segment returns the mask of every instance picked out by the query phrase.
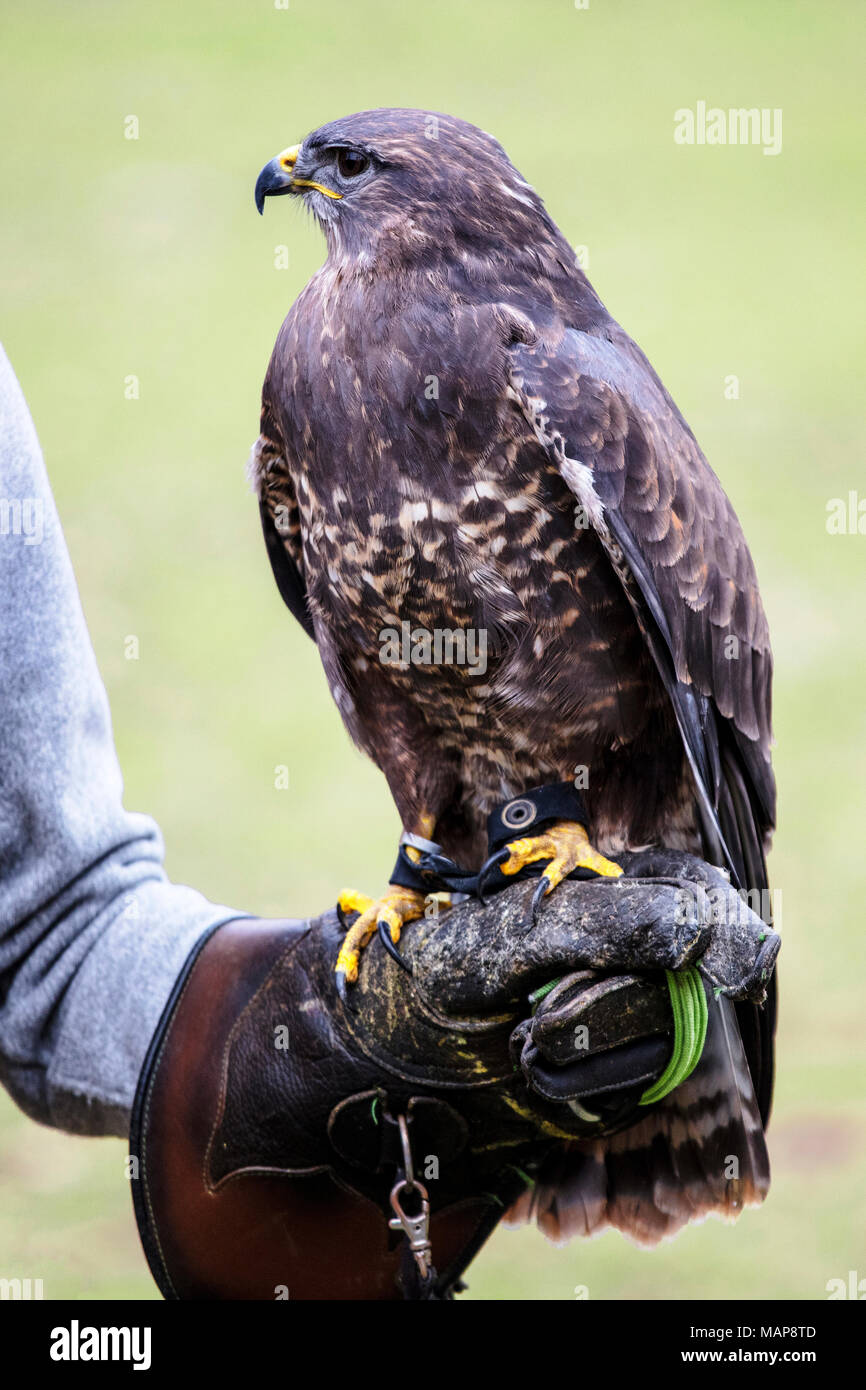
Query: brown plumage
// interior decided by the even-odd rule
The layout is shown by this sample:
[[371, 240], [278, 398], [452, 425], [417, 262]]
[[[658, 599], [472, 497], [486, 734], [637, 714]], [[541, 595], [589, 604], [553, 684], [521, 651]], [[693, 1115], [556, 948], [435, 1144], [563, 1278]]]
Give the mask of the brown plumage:
[[[261, 433], [251, 461], [269, 555], [283, 598], [317, 642], [332, 692], [350, 734], [384, 772], [406, 828], [432, 815], [437, 840], [467, 867], [481, 861], [487, 812], [499, 801], [545, 782], [568, 780], [583, 767], [593, 840], [606, 853], [650, 843], [694, 851], [730, 868], [745, 888], [765, 888], [764, 849], [774, 818], [774, 784], [769, 761], [771, 654], [754, 568], [734, 511], [682, 417], [640, 350], [609, 316], [540, 200], [492, 138], [462, 121], [421, 111], [365, 112], [327, 125], [262, 170], [256, 194], [299, 193], [325, 228], [328, 258], [293, 305], [279, 334], [264, 384]], [[671, 1155], [670, 1120], [691, 1100], [679, 1093], [638, 1127], [610, 1142], [607, 1156], [623, 1177], [627, 1151], [631, 1215], [614, 1223], [648, 1240], [682, 1222], [654, 1220], [658, 1152]], [[468, 628], [487, 637], [487, 666], [382, 662], [383, 634], [405, 623], [428, 632]], [[542, 1186], [534, 1201], [549, 1234], [571, 1229], [562, 1202], [574, 1213], [599, 1177], [598, 1157], [561, 1156], [551, 1187]], [[736, 1009], [762, 1117], [767, 1118], [772, 1080], [773, 1003]], [[722, 1134], [733, 1104], [744, 1146], [754, 1145], [761, 1118], [740, 1108], [735, 1037], [711, 1089]], [[707, 1180], [687, 1213], [723, 1207]], [[593, 1198], [585, 1228], [598, 1226], [604, 1206]], [[767, 1185], [756, 1156], [755, 1194]]]

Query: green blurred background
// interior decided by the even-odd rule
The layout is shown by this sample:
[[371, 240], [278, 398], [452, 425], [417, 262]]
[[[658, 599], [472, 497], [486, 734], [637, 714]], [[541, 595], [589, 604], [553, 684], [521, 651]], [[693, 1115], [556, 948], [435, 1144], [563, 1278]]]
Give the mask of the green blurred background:
[[[709, 1222], [650, 1254], [613, 1235], [555, 1250], [534, 1230], [498, 1233], [471, 1270], [469, 1297], [569, 1299], [583, 1285], [591, 1298], [822, 1298], [827, 1280], [864, 1267], [864, 1063], [861, 899], [864, 892], [864, 537], [827, 535], [826, 502], [863, 486], [862, 305], [856, 302], [863, 252], [860, 146], [862, 5], [591, 0], [477, 0], [412, 6], [392, 0], [255, 0], [245, 3], [32, 2], [2, 6], [3, 211], [0, 232], [3, 340], [24, 387], [42, 441], [111, 705], [129, 807], [151, 812], [164, 828], [170, 873], [218, 900], [264, 915], [308, 914], [329, 905], [343, 882], [377, 887], [392, 861], [398, 826], [383, 779], [347, 742], [311, 644], [284, 611], [269, 573], [243, 465], [257, 431], [259, 387], [280, 320], [324, 253], [317, 229], [285, 201], [254, 214], [252, 184], [265, 159], [327, 119], [369, 106], [410, 105], [457, 113], [496, 134], [573, 243], [588, 248], [589, 276], [614, 314], [642, 345], [681, 406], [738, 509], [756, 559], [774, 640], [780, 827], [771, 861], [784, 938], [777, 1104], [770, 1138], [776, 1178], [767, 1204], [732, 1228]], [[0, 1097], [0, 1274], [43, 1277], [47, 1298], [156, 1297], [134, 1230], [120, 1141], [75, 1139], [32, 1124]], [[775, 158], [756, 147], [680, 147], [673, 142], [674, 109], [707, 105], [783, 108], [783, 151]], [[275, 790], [276, 765], [290, 768], [290, 790]], [[140, 638], [140, 660], [123, 656], [128, 635]], [[127, 376], [139, 377], [140, 400], [125, 399]], [[739, 377], [739, 399], [725, 399], [727, 376]], [[123, 137], [129, 115], [139, 118], [139, 139]], [[289, 269], [274, 268], [278, 246], [288, 246]]]

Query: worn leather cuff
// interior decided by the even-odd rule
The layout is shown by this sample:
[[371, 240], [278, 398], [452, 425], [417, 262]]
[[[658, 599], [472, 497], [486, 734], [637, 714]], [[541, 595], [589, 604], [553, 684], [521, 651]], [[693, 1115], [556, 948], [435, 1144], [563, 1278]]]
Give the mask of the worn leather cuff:
[[[407, 1120], [418, 1174], [431, 1196], [430, 1232], [436, 1280], [423, 1297], [446, 1298], [507, 1207], [526, 1189], [521, 1159], [531, 1165], [549, 1150], [551, 1140], [540, 1137], [530, 1118], [512, 1127], [495, 1083], [502, 1070], [513, 1085], [507, 1043], [513, 1020], [504, 1017], [487, 1026], [479, 1049], [493, 1070], [479, 1081], [471, 1066], [427, 1070], [413, 1048], [425, 1045], [429, 1016], [413, 1030], [410, 1007], [390, 1011], [390, 1036], [378, 1010], [406, 978], [383, 954], [375, 953], [353, 1010], [342, 1010], [334, 988], [333, 964], [342, 934], [334, 912], [312, 924], [243, 921], [227, 924], [201, 943], [184, 970], [152, 1043], [138, 1087], [129, 1148], [138, 1165], [131, 1185], [142, 1242], [157, 1285], [169, 1299], [397, 1299], [418, 1294], [402, 1234], [388, 1228], [390, 1192], [400, 1171], [393, 1120], [401, 1113]], [[460, 1032], [448, 1024], [443, 1033], [453, 1034], [455, 1055]]]
[[539, 835], [558, 820], [575, 821], [587, 827], [589, 823], [585, 804], [579, 792], [571, 782], [562, 782], [531, 789], [497, 807], [487, 818], [488, 854], [493, 854], [507, 843], [523, 837]]

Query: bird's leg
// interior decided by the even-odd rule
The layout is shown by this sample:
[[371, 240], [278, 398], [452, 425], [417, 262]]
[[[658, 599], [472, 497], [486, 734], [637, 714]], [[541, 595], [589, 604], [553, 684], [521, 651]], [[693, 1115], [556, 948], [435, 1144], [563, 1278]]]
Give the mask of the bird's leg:
[[588, 869], [603, 877], [619, 877], [623, 872], [622, 868], [599, 853], [590, 842], [585, 827], [577, 822], [558, 821], [537, 836], [519, 839], [506, 845], [509, 857], [499, 865], [501, 873], [508, 876], [516, 874], [529, 864], [549, 860], [533, 897], [532, 912], [534, 922], [542, 899], [577, 868]]
[[[429, 896], [437, 901], [437, 910], [451, 906], [450, 894], [439, 892], [427, 895], [413, 889], [391, 884], [377, 900], [351, 889], [340, 892], [337, 905], [339, 914], [354, 912], [361, 914], [348, 930], [340, 950], [335, 967], [338, 993], [345, 1000], [347, 986], [357, 981], [361, 952], [377, 931], [386, 948], [404, 969], [408, 969], [397, 948], [404, 925], [423, 916]], [[412, 833], [431, 839], [435, 824], [435, 817], [426, 814], [419, 816]], [[418, 861], [421, 852], [411, 846], [406, 846], [406, 854], [414, 862]]]

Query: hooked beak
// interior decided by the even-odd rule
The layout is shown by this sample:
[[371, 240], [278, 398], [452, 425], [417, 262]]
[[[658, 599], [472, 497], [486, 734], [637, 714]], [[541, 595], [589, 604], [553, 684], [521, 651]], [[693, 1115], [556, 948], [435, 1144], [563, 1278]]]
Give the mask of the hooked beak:
[[265, 198], [269, 196], [279, 196], [292, 192], [293, 172], [300, 146], [296, 145], [286, 149], [266, 164], [259, 173], [255, 187], [255, 203], [260, 216], [263, 212]]
[[259, 214], [263, 213], [265, 198], [269, 196], [282, 196], [304, 187], [312, 188], [333, 199], [340, 199], [343, 195], [312, 180], [300, 179], [294, 176], [294, 169], [301, 146], [296, 145], [286, 149], [263, 167], [257, 179], [255, 189], [255, 203]]

